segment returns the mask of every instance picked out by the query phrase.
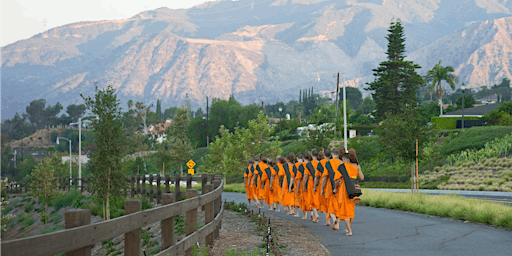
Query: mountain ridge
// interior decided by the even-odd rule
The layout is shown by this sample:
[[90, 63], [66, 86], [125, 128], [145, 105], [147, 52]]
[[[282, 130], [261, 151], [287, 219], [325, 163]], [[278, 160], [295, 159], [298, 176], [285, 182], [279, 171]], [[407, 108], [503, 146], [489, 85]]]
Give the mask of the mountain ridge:
[[[155, 102], [160, 99], [164, 108], [183, 104], [186, 93], [191, 97], [193, 108], [206, 107], [206, 96], [226, 99], [232, 94], [244, 104], [284, 101], [298, 98], [298, 89], [315, 87], [315, 91], [327, 94], [335, 88], [335, 80], [332, 76], [336, 71], [343, 72], [346, 85], [361, 88], [373, 80], [372, 69], [386, 59], [385, 51], [387, 43], [385, 38], [391, 18], [400, 18], [404, 23], [408, 58], [421, 66], [420, 74], [431, 68], [440, 60], [446, 65], [452, 65], [461, 79], [472, 88], [492, 84], [504, 77], [512, 78], [510, 68], [511, 52], [512, 1], [498, 0], [429, 0], [425, 1], [407, 0], [382, 0], [350, 1], [308, 0], [300, 1], [243, 0], [210, 2], [187, 9], [160, 8], [142, 12], [127, 19], [72, 23], [45, 31], [30, 38], [2, 47], [2, 118], [10, 118], [35, 99], [45, 98], [50, 105], [60, 101], [63, 105], [82, 103], [79, 94], [93, 95], [95, 80], [101, 88], [111, 83], [118, 89], [122, 107], [129, 100]], [[317, 68], [321, 78], [320, 82], [315, 82]]]

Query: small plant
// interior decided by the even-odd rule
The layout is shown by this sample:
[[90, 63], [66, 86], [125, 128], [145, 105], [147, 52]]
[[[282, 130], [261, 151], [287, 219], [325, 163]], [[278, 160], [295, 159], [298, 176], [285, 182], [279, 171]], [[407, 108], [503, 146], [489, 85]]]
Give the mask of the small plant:
[[151, 249], [148, 253], [150, 255], [156, 254], [160, 252], [161, 251], [161, 247], [159, 245]]
[[179, 235], [185, 234], [185, 220], [184, 216], [180, 215], [176, 215], [174, 221], [175, 233]]
[[28, 213], [34, 210], [34, 205], [32, 204], [27, 204], [25, 207], [24, 211], [27, 213]]

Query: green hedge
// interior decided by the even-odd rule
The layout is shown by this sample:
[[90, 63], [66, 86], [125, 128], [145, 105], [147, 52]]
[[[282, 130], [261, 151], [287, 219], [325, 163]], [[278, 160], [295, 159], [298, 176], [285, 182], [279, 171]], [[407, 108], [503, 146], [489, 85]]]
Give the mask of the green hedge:
[[[442, 130], [451, 130], [456, 129], [456, 121], [461, 119], [461, 117], [432, 117], [431, 120], [432, 123], [435, 124], [435, 129]], [[465, 120], [479, 120], [482, 118], [478, 117], [471, 117], [467, 116], [469, 117], [464, 117]]]
[[448, 155], [454, 153], [459, 153], [463, 150], [471, 149], [478, 150], [484, 147], [485, 143], [493, 140], [498, 138], [502, 138], [506, 135], [512, 133], [512, 127], [504, 126], [485, 126], [481, 127], [473, 127], [466, 130], [460, 132], [457, 138], [455, 138], [449, 142], [441, 148], [441, 155]]

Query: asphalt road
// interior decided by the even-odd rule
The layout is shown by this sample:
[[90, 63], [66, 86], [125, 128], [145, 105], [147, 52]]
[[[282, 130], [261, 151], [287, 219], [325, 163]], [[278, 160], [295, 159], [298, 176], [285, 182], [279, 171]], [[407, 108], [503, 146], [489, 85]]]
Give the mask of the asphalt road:
[[[427, 215], [385, 209], [357, 206], [353, 226], [353, 237], [345, 236], [343, 223], [340, 223], [340, 230], [334, 231], [329, 227], [324, 226], [325, 222], [325, 215], [321, 213], [319, 223], [314, 223], [309, 220], [302, 220], [302, 213], [299, 219], [286, 214], [281, 207], [281, 212], [268, 211], [267, 204], [262, 212], [298, 223], [319, 239], [322, 244], [334, 255], [367, 255], [390, 256], [409, 255], [420, 256], [425, 255], [468, 256], [477, 255], [508, 256], [512, 255], [512, 231], [476, 224], [465, 223], [445, 218], [431, 217]], [[221, 199], [238, 203], [247, 203], [245, 194], [224, 192]], [[248, 209], [259, 210], [253, 206]]]

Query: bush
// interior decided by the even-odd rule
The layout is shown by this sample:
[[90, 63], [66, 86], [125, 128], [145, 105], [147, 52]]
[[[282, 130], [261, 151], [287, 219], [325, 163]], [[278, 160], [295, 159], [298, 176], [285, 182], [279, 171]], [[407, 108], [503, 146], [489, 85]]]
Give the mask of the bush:
[[28, 213], [32, 211], [33, 211], [34, 207], [34, 205], [32, 204], [27, 204], [25, 207], [24, 211]]
[[[435, 125], [435, 129], [442, 130], [451, 130], [456, 129], [456, 121], [462, 119], [459, 117], [431, 117], [431, 122]], [[483, 118], [475, 117], [464, 117], [465, 120], [479, 120]]]
[[508, 134], [512, 133], [512, 127], [489, 126], [487, 127], [473, 127], [461, 132], [458, 137], [452, 140], [443, 147], [441, 149], [441, 154], [448, 155], [454, 153], [458, 153], [464, 150], [469, 149], [478, 150], [484, 147], [486, 143], [498, 138], [502, 138]]
[[53, 206], [56, 211], [60, 210], [60, 209], [68, 206], [72, 206], [72, 204], [75, 198], [79, 197], [81, 194], [82, 193], [78, 190], [73, 189], [73, 190], [70, 191], [64, 194], [62, 194], [53, 200], [51, 202], [51, 206]]

